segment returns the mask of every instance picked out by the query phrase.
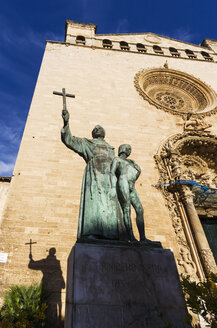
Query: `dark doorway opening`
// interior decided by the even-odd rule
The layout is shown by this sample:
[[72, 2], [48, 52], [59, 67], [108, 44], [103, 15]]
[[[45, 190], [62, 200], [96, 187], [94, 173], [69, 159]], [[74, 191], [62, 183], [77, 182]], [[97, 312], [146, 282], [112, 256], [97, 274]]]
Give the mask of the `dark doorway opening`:
[[204, 215], [199, 215], [200, 220], [203, 227], [204, 231], [205, 234], [211, 249], [216, 262], [217, 264], [217, 216], [215, 217], [210, 218]]

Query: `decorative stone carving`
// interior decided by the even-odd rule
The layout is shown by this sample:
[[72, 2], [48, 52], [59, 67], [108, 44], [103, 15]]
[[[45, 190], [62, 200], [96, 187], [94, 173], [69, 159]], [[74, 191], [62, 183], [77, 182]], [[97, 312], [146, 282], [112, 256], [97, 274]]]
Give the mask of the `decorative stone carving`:
[[193, 193], [191, 189], [192, 186], [190, 185], [186, 185], [182, 184], [181, 186], [180, 184], [179, 193], [182, 201], [185, 205], [187, 204], [193, 200]]
[[202, 257], [204, 264], [208, 272], [210, 272], [217, 273], [217, 269], [215, 261], [213, 257], [212, 251], [209, 249], [203, 249], [200, 253]]
[[195, 180], [195, 176], [194, 172], [193, 172], [190, 170], [185, 170], [182, 174], [180, 178], [182, 179], [180, 180]]
[[171, 152], [172, 152], [174, 147], [173, 146], [172, 142], [169, 140], [164, 146], [161, 153], [161, 157], [163, 158], [167, 158], [171, 156]]
[[209, 172], [205, 173], [202, 173], [197, 175], [196, 178], [199, 183], [208, 187], [212, 187], [211, 173]]
[[[191, 267], [192, 269], [191, 275], [192, 279], [197, 280], [198, 278], [196, 266], [192, 259], [184, 231], [184, 228], [182, 220], [180, 216], [180, 212], [175, 198], [173, 193], [169, 192], [167, 186], [163, 184], [169, 181], [168, 173], [166, 167], [164, 163], [167, 157], [171, 154], [172, 148], [172, 143], [170, 140], [164, 147], [162, 151], [163, 157], [156, 155], [155, 158], [160, 174], [160, 178], [159, 183], [162, 183], [158, 187], [162, 192], [166, 201], [166, 205], [169, 210], [169, 214], [171, 219], [180, 253], [180, 257], [177, 261], [179, 273], [188, 275]], [[184, 256], [181, 255], [183, 251]], [[194, 271], [193, 267], [195, 269], [195, 273]]]
[[[207, 273], [212, 271], [216, 273], [216, 264], [204, 233], [193, 202], [193, 186], [189, 184], [190, 180], [198, 183], [207, 187], [217, 188], [217, 137], [204, 130], [200, 131], [196, 130], [192, 131], [185, 131], [170, 138], [155, 157], [159, 169], [161, 185], [159, 186], [166, 200], [173, 226], [175, 232], [180, 253], [180, 258], [178, 258], [178, 266], [181, 273], [187, 274], [191, 271], [194, 276], [198, 275], [198, 269], [202, 267], [197, 261], [198, 256], [191, 258], [193, 249], [195, 251], [191, 243], [188, 243], [186, 237], [186, 230], [183, 225], [184, 219], [180, 206], [179, 199], [185, 208], [188, 219], [191, 223], [197, 242], [203, 262]], [[181, 181], [188, 180], [185, 185]], [[176, 183], [177, 178], [181, 183]], [[173, 184], [167, 186], [168, 182]]]
[[144, 39], [144, 40], [148, 42], [148, 43], [157, 44], [161, 43], [161, 38], [156, 35], [149, 33], [151, 34], [145, 34]]
[[164, 68], [168, 69], [169, 68], [167, 59], [164, 65]]
[[192, 260], [189, 250], [186, 248], [181, 247], [180, 250], [181, 259], [178, 259], [178, 264], [183, 268], [183, 272], [182, 272], [184, 276], [190, 276], [193, 281], [197, 275], [196, 276], [197, 269], [195, 264]]
[[184, 131], [196, 131], [200, 132], [201, 131], [205, 131], [205, 129], [207, 133], [211, 131], [206, 130], [209, 129], [212, 125], [205, 122], [201, 119], [194, 116], [190, 113], [187, 116], [186, 123], [185, 121], [184, 127]]
[[189, 113], [190, 107], [196, 116], [200, 115], [200, 117], [212, 114], [217, 111], [217, 95], [212, 89], [203, 82], [190, 75], [183, 72], [171, 69], [164, 65], [164, 68], [155, 68], [141, 71], [136, 74], [134, 81], [135, 86], [140, 95], [151, 104], [158, 108], [176, 115], [181, 115]]
[[213, 178], [212, 182], [214, 186], [214, 188], [217, 188], [217, 175]]
[[180, 157], [175, 154], [172, 153], [170, 157], [169, 164], [171, 169], [172, 177], [176, 180], [180, 179], [181, 175], [182, 175], [181, 162]]

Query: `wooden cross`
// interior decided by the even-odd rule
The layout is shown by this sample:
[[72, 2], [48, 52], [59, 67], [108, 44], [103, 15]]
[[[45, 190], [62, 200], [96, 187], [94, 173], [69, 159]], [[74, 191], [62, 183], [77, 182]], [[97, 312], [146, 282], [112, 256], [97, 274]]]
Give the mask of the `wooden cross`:
[[62, 88], [62, 92], [53, 91], [53, 94], [63, 96], [63, 109], [66, 109], [66, 97], [76, 98], [75, 97], [75, 95], [69, 94], [65, 92], [65, 88]]
[[32, 240], [31, 238], [29, 243], [25, 243], [25, 245], [30, 245], [30, 254], [32, 254], [32, 245], [38, 243], [36, 242], [32, 242]]

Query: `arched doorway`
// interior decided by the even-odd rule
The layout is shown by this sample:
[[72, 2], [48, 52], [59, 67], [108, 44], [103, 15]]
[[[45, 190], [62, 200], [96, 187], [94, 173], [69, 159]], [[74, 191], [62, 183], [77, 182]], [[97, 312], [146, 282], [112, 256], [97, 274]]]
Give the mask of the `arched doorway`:
[[210, 127], [198, 119], [190, 119], [185, 122], [185, 132], [172, 136], [163, 143], [155, 157], [160, 174], [160, 178], [158, 186], [162, 191], [169, 209], [172, 222], [176, 235], [180, 254], [180, 258], [177, 259], [179, 272], [190, 276], [194, 279], [204, 279], [211, 272], [216, 272], [217, 246], [217, 157], [217, 136], [211, 134], [206, 130]]

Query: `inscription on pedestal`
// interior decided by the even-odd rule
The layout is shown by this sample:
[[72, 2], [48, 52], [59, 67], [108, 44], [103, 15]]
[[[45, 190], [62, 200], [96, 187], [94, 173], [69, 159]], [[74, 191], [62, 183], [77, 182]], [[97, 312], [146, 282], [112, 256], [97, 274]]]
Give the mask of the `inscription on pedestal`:
[[187, 314], [185, 303], [183, 298], [176, 266], [172, 252], [169, 250], [157, 249], [152, 249], [145, 247], [107, 246], [78, 244], [74, 247], [73, 254], [73, 269], [68, 277], [68, 283], [73, 286], [67, 293], [67, 306], [66, 323], [65, 328], [124, 328], [128, 327], [137, 328], [164, 328], [170, 323], [179, 328], [185, 328], [189, 327], [184, 321]]

